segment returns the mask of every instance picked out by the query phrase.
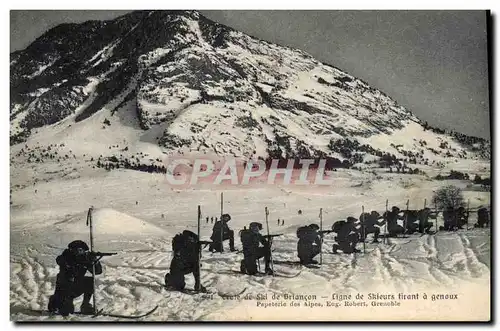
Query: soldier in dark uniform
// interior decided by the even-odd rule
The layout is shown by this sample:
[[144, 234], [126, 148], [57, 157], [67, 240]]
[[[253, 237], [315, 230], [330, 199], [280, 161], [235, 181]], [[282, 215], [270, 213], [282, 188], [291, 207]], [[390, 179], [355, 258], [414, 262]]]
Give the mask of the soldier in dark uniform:
[[299, 240], [297, 244], [297, 250], [299, 259], [301, 264], [305, 265], [310, 264], [317, 264], [318, 262], [312, 259], [320, 253], [321, 245], [321, 241], [320, 234], [318, 231], [320, 227], [316, 224], [309, 224], [311, 225], [299, 227], [297, 230], [297, 236]]
[[477, 219], [477, 223], [473, 226], [476, 227], [483, 228], [484, 226], [488, 227], [489, 225], [490, 220], [489, 219], [489, 214], [488, 209], [483, 207], [484, 208], [479, 208], [477, 212], [478, 216]]
[[406, 221], [406, 233], [411, 234], [412, 234], [419, 231], [419, 211], [417, 210], [405, 210], [402, 217], [404, 221], [405, 223]]
[[197, 234], [187, 230], [183, 230], [182, 234], [177, 234], [172, 241], [172, 245], [173, 257], [170, 266], [170, 272], [165, 275], [165, 285], [168, 289], [172, 289], [182, 291], [185, 287], [185, 275], [188, 274], [193, 273], [195, 281], [195, 290], [200, 291], [205, 291], [205, 288], [201, 285], [200, 280], [199, 259], [200, 255], [200, 243]]
[[83, 301], [79, 310], [85, 314], [94, 314], [94, 307], [90, 304], [90, 300], [93, 294], [93, 277], [84, 276], [88, 272], [93, 273], [93, 264], [95, 264], [95, 275], [102, 274], [102, 266], [100, 262], [94, 260], [94, 257], [90, 254], [88, 245], [84, 242], [80, 240], [75, 240], [69, 244], [67, 249], [60, 255], [56, 258], [56, 262], [59, 266], [59, 272], [56, 279], [56, 285], [54, 294], [49, 299], [48, 308], [49, 312], [53, 313], [58, 312], [64, 316], [74, 312], [73, 300], [83, 294]]
[[223, 245], [223, 241], [229, 240], [230, 248], [231, 252], [235, 251], [234, 244], [234, 234], [233, 230], [230, 230], [227, 223], [231, 220], [230, 214], [222, 214], [220, 221], [218, 221], [214, 224], [213, 231], [211, 237], [213, 244], [210, 245], [210, 252], [224, 252]]
[[[361, 214], [359, 218], [360, 222], [364, 222], [364, 230], [363, 227], [363, 223], [361, 223], [362, 228], [361, 229], [361, 236], [360, 240], [364, 241], [366, 236], [372, 232], [374, 235], [373, 243], [379, 243], [378, 238], [380, 234], [380, 226], [384, 225], [386, 221], [379, 222], [380, 219], [384, 219], [384, 217], [380, 215], [377, 211], [371, 211], [371, 213], [367, 213]], [[364, 237], [363, 235], [364, 232]]]
[[456, 212], [456, 228], [459, 229], [463, 229], [463, 227], [467, 225], [469, 214], [469, 212], [462, 206], [458, 208]]
[[431, 209], [426, 207], [426, 208], [419, 210], [418, 214], [418, 218], [419, 222], [418, 221], [419, 231], [421, 233], [429, 233], [431, 228], [434, 226], [433, 222], [428, 222], [429, 218], [433, 219], [437, 219], [437, 213], [431, 211]]
[[400, 210], [397, 206], [393, 206], [390, 211], [385, 213], [385, 217], [387, 221], [387, 230], [390, 237], [395, 237], [399, 234], [404, 234], [405, 230], [403, 226], [401, 226], [396, 222], [399, 220], [404, 220], [404, 217], [400, 216], [399, 217]]
[[251, 222], [248, 229], [240, 230], [240, 237], [243, 247], [244, 260], [241, 261], [240, 270], [244, 274], [254, 275], [258, 273], [257, 268], [257, 260], [264, 257], [265, 263], [265, 272], [268, 274], [273, 274], [272, 270], [270, 266], [271, 249], [270, 242], [261, 235], [259, 231], [262, 230], [262, 224], [257, 222]]
[[337, 250], [341, 250], [345, 253], [353, 253], [360, 252], [360, 250], [356, 249], [356, 245], [360, 240], [360, 232], [356, 225], [357, 220], [353, 217], [348, 217], [346, 221], [339, 221], [333, 224], [332, 227], [333, 232], [337, 233], [336, 240], [338, 244], [334, 244], [332, 249], [335, 254], [337, 253]]
[[456, 220], [456, 213], [453, 207], [449, 206], [443, 212], [444, 226], [440, 229], [447, 231], [453, 231], [457, 223]]

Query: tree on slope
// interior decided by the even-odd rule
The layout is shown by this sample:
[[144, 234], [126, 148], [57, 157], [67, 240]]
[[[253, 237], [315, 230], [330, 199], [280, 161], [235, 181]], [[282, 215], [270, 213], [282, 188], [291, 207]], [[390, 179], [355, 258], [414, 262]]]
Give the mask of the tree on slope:
[[464, 199], [462, 189], [453, 185], [449, 185], [440, 188], [434, 193], [433, 200], [436, 204], [438, 209], [444, 209], [451, 208], [456, 209], [459, 207], [464, 205]]

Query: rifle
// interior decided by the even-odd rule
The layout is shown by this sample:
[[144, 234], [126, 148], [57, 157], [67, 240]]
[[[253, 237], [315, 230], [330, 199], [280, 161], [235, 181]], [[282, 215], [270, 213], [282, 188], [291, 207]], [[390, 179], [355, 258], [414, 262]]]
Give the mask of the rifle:
[[270, 234], [266, 235], [262, 235], [262, 237], [267, 238], [272, 238], [284, 235], [282, 234]]
[[117, 255], [117, 253], [98, 252], [88, 252], [89, 255], [102, 258], [102, 257], [106, 256], [110, 256]]
[[90, 262], [94, 264], [98, 262], [105, 256], [110, 256], [118, 254], [116, 253], [109, 253], [99, 252], [88, 251], [85, 255], [85, 260], [86, 262]]
[[335, 232], [334, 230], [322, 230], [317, 232], [322, 235], [324, 234], [327, 234]]
[[213, 244], [213, 242], [212, 241], [208, 241], [200, 240], [201, 241], [198, 241], [199, 246], [200, 244], [200, 249], [203, 245], [203, 249], [206, 248], [207, 245]]

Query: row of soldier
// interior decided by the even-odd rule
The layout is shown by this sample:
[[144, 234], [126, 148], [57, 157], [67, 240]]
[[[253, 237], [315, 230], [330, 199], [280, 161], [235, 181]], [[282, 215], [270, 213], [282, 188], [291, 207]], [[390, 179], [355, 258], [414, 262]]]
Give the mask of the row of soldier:
[[[224, 251], [224, 241], [229, 241], [229, 248], [231, 252], [235, 252], [234, 239], [234, 231], [230, 229], [228, 223], [231, 219], [230, 214], [223, 214], [218, 222], [215, 223], [213, 229], [210, 241], [205, 241], [199, 240], [198, 235], [191, 231], [185, 229], [181, 234], [177, 234], [172, 241], [172, 245], [173, 257], [170, 265], [170, 269], [165, 278], [165, 284], [168, 289], [184, 290], [185, 286], [185, 274], [193, 273], [195, 281], [195, 290], [204, 291], [205, 289], [200, 282], [200, 276], [199, 263], [200, 251], [207, 246], [212, 253]], [[272, 238], [281, 235], [262, 235], [260, 232], [263, 228], [261, 223], [255, 222], [251, 222], [247, 228], [246, 226], [239, 233], [242, 245], [242, 250], [244, 257], [240, 264], [240, 271], [245, 274], [254, 275], [258, 273], [257, 262], [259, 259], [264, 258], [265, 266], [265, 274], [272, 275], [273, 271], [270, 264], [271, 258]]]
[[[349, 217], [344, 221], [337, 221], [332, 227], [333, 232], [337, 233], [337, 239], [338, 245], [334, 245], [333, 251], [336, 252], [336, 248], [349, 253], [356, 251], [355, 247], [356, 243], [360, 241], [364, 242], [368, 234], [373, 234], [373, 242], [378, 244], [382, 225], [386, 225], [386, 237], [396, 237], [400, 235], [412, 234], [417, 232], [423, 234], [431, 234], [434, 223], [429, 221], [429, 219], [437, 220], [439, 211], [433, 211], [429, 208], [424, 208], [420, 210], [402, 210], [394, 205], [390, 210], [381, 215], [376, 211], [371, 211], [371, 213], [362, 213], [359, 218]], [[455, 208], [450, 207], [443, 210], [443, 226], [438, 227], [440, 231], [454, 231], [460, 229], [468, 225], [468, 220], [471, 212], [463, 207]], [[477, 222], [474, 227], [479, 228], [490, 226], [489, 213], [487, 208], [479, 208], [477, 211]], [[398, 220], [402, 221], [403, 225], [398, 224]]]
[[[377, 211], [361, 214], [359, 218], [349, 217], [345, 220], [335, 222], [330, 230], [321, 230], [317, 224], [312, 224], [298, 228], [296, 234], [298, 238], [297, 249], [297, 254], [300, 264], [307, 265], [319, 263], [313, 259], [322, 251], [323, 236], [327, 233], [336, 233], [335, 242], [332, 247], [332, 253], [338, 253], [339, 250], [346, 254], [361, 252], [355, 246], [360, 242], [364, 242], [369, 234], [373, 234], [373, 242], [378, 243], [381, 235], [380, 227], [387, 223], [386, 230], [387, 237], [396, 237], [401, 234], [426, 233], [430, 234], [434, 223], [428, 219], [437, 219], [438, 212], [425, 208], [418, 210], [402, 210], [395, 206], [381, 216]], [[244, 257], [240, 264], [240, 271], [246, 274], [255, 275], [258, 271], [257, 265], [260, 258], [264, 258], [265, 274], [274, 274], [270, 265], [271, 257], [272, 238], [282, 234], [266, 235], [261, 235], [262, 224], [258, 222], [250, 222], [248, 229], [244, 227], [239, 233]], [[214, 224], [210, 242], [199, 241], [200, 245], [208, 245], [211, 253], [224, 251], [224, 241], [229, 241], [229, 248], [231, 252], [236, 251], [235, 246], [234, 231], [230, 229], [228, 223], [231, 219], [230, 214], [225, 214]], [[456, 230], [466, 224], [470, 213], [461, 207], [456, 209], [449, 208], [443, 211], [444, 226], [439, 230]], [[174, 288], [184, 289], [184, 275], [192, 269], [178, 270], [177, 265], [185, 265], [185, 263], [176, 263], [176, 259], [184, 259], [184, 254], [180, 253], [174, 255], [170, 271], [166, 278], [166, 284]], [[489, 216], [487, 208], [479, 208], [478, 213], [478, 222], [474, 225], [481, 228], [489, 224]], [[198, 241], [197, 234], [184, 230], [183, 235]], [[187, 259], [191, 261], [188, 265], [194, 265], [193, 259]], [[398, 224], [398, 220], [403, 220], [403, 225]], [[200, 285], [198, 281], [195, 287]], [[173, 247], [174, 253], [177, 248]]]
[[[361, 214], [358, 220], [352, 217], [334, 223], [331, 230], [321, 230], [317, 223], [299, 227], [296, 232], [298, 238], [297, 255], [301, 265], [309, 265], [318, 263], [314, 258], [322, 251], [323, 237], [326, 233], [336, 232], [335, 243], [332, 248], [332, 253], [338, 253], [339, 250], [345, 253], [361, 252], [355, 246], [360, 242], [364, 242], [369, 234], [373, 234], [373, 242], [377, 243], [380, 236], [380, 227], [387, 223], [387, 235], [391, 237], [406, 233], [410, 234], [415, 232], [430, 233], [433, 223], [428, 220], [437, 218], [437, 213], [428, 208], [417, 211], [411, 210], [401, 211], [397, 206], [393, 208], [382, 215], [375, 211]], [[55, 293], [49, 299], [49, 311], [66, 315], [74, 311], [73, 299], [83, 294], [84, 298], [81, 308], [81, 312], [94, 313], [94, 307], [89, 303], [94, 291], [92, 278], [84, 275], [88, 271], [96, 275], [103, 271], [99, 262], [100, 257], [115, 253], [91, 253], [86, 243], [76, 240], [69, 244], [67, 249], [55, 260], [61, 269], [57, 277]], [[195, 290], [200, 291], [205, 290], [200, 282], [200, 261], [202, 246], [209, 246], [210, 252], [224, 252], [223, 242], [228, 240], [230, 251], [236, 251], [234, 243], [234, 233], [227, 224], [231, 219], [230, 214], [224, 214], [214, 225], [210, 241], [201, 241], [196, 233], [186, 230], [175, 236], [172, 241], [173, 254], [169, 272], [165, 276], [165, 286], [170, 289], [185, 290], [185, 275], [193, 273], [195, 280]], [[258, 260], [264, 257], [265, 267], [265, 274], [273, 275], [271, 249], [273, 238], [282, 234], [262, 235], [262, 223], [252, 222], [239, 232], [244, 257], [240, 264], [240, 272], [252, 275], [258, 274]], [[470, 212], [462, 208], [454, 209], [449, 208], [443, 211], [444, 226], [442, 230], [454, 230], [466, 224]], [[477, 211], [478, 215], [476, 227], [489, 226], [489, 214], [487, 208], [481, 208]], [[404, 227], [398, 224], [397, 220], [404, 220]]]

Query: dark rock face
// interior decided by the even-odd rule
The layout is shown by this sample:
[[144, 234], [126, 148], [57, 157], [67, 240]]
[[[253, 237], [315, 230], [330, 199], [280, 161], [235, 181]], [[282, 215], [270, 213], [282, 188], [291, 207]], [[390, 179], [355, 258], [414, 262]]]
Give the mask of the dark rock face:
[[62, 24], [48, 31], [25, 49], [11, 54], [11, 109], [17, 104], [29, 109], [28, 114], [20, 123], [20, 127], [26, 131], [48, 124], [52, 124], [74, 113], [76, 108], [89, 96], [81, 92], [89, 82], [88, 77], [102, 77], [95, 89], [95, 98], [85, 109], [76, 116], [75, 121], [84, 120], [96, 112], [124, 91], [138, 71], [138, 57], [154, 49], [165, 45], [173, 41], [176, 35], [185, 33], [188, 29], [180, 22], [180, 17], [198, 17], [198, 13], [182, 11], [163, 11], [157, 12], [137, 11], [111, 21], [91, 21], [80, 24]]

